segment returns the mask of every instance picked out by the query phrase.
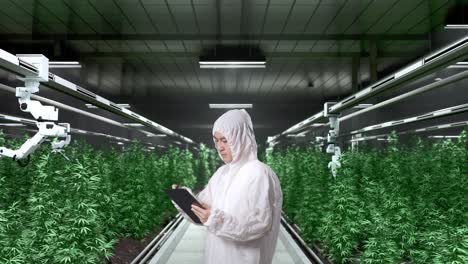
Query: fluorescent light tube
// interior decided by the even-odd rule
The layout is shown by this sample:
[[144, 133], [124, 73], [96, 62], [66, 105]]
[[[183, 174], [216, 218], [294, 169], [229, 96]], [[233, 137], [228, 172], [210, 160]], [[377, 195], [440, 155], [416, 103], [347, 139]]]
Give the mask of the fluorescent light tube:
[[80, 68], [82, 67], [79, 62], [75, 61], [50, 61], [49, 64], [49, 68]]
[[[86, 103], [88, 104], [85, 104], [86, 107], [90, 109], [97, 109], [98, 107], [92, 104]], [[122, 108], [131, 108], [129, 104], [115, 104], [118, 106]]]
[[447, 24], [445, 27], [445, 29], [468, 29], [468, 24]]
[[231, 65], [218, 64], [214, 65], [200, 65], [200, 68], [203, 69], [221, 69], [238, 68], [266, 68], [266, 65], [250, 65], [246, 64], [238, 65]]
[[152, 135], [148, 134], [147, 133], [147, 137], [165, 137], [168, 135], [164, 134], [150, 134]]
[[49, 68], [82, 68], [82, 66], [80, 65], [49, 65]]
[[461, 136], [451, 135], [435, 135], [433, 136], [427, 136], [430, 138], [438, 138], [442, 139], [449, 138], [458, 138]]
[[0, 126], [13, 127], [22, 127], [26, 126], [26, 125], [18, 123], [0, 123]]
[[364, 109], [372, 106], [374, 104], [359, 104], [355, 106], [352, 108], [359, 109]]
[[90, 104], [85, 104], [86, 107], [90, 109], [94, 109], [99, 108], [97, 106]]
[[153, 137], [156, 135], [152, 133], [147, 131], [141, 130], [141, 132], [142, 132], [148, 137]]
[[451, 65], [447, 67], [449, 68], [468, 68], [468, 62], [464, 62], [464, 61], [462, 62], [458, 62], [454, 65]]
[[134, 127], [142, 127], [145, 125], [138, 123], [124, 123], [125, 126]]
[[79, 65], [79, 62], [75, 61], [49, 61], [49, 65], [52, 65], [50, 64], [55, 65]]
[[230, 109], [247, 108], [253, 108], [253, 105], [251, 104], [209, 104], [209, 108], [214, 109]]
[[199, 64], [202, 65], [263, 65], [267, 62], [265, 61], [200, 61]]
[[314, 123], [309, 126], [311, 127], [319, 127], [327, 125], [327, 123]]

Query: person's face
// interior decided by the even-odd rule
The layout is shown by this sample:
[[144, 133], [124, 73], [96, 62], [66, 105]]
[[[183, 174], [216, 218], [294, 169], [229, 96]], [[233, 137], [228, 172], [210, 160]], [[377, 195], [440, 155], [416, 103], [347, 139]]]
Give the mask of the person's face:
[[232, 155], [231, 150], [226, 138], [225, 139], [224, 135], [219, 132], [215, 132], [213, 138], [218, 152], [222, 158], [224, 162], [229, 163], [232, 161]]

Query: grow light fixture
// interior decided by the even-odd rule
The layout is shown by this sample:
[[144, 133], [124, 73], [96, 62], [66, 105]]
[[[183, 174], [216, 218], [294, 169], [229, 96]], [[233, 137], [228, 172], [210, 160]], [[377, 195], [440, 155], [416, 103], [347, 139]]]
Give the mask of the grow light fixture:
[[359, 109], [363, 109], [373, 106], [373, 104], [359, 104], [355, 106], [352, 108]]
[[82, 67], [80, 63], [76, 61], [50, 61], [49, 64], [49, 68], [80, 68]]
[[147, 137], [167, 137], [167, 135], [165, 134], [156, 134], [150, 133], [152, 134], [146, 134]]
[[259, 48], [255, 46], [242, 45], [240, 46], [217, 45], [203, 51], [201, 56], [199, 58], [199, 62], [200, 68], [204, 69], [209, 68], [213, 69], [224, 68], [266, 68], [266, 61], [265, 57]]
[[447, 24], [445, 27], [445, 29], [468, 29], [468, 24]]
[[451, 65], [447, 67], [449, 68], [468, 68], [468, 62], [464, 61], [460, 62], [458, 62], [454, 65]]
[[245, 61], [228, 61], [224, 62], [208, 61], [204, 62], [200, 61], [200, 68], [203, 69], [209, 69], [236, 68], [266, 68], [266, 62], [264, 61], [253, 62]]
[[249, 108], [253, 108], [253, 104], [209, 104], [209, 108], [212, 109], [234, 109]]
[[26, 126], [24, 124], [16, 123], [0, 123], [0, 126], [11, 127], [22, 127]]
[[145, 125], [138, 123], [124, 123], [125, 126], [132, 127], [142, 127]]
[[468, 4], [464, 1], [455, 1], [456, 3], [448, 10], [445, 21], [445, 29], [468, 29]]
[[142, 132], [148, 137], [154, 137], [155, 135], [156, 134], [143, 130], [139, 130]]
[[460, 138], [460, 136], [454, 135], [434, 135], [432, 136], [428, 136], [428, 138], [444, 139]]
[[[118, 106], [122, 108], [127, 108], [125, 109], [131, 108], [129, 104], [122, 103], [124, 104], [115, 104]], [[86, 103], [88, 104], [85, 104], [86, 107], [90, 109], [97, 109], [98, 107], [92, 104]]]

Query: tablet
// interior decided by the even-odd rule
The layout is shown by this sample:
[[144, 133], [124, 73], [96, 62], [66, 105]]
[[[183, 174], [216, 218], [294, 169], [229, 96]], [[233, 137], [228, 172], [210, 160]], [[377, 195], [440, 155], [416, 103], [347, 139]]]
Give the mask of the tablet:
[[205, 209], [197, 199], [185, 189], [179, 188], [181, 189], [170, 189], [164, 190], [171, 199], [190, 217], [195, 223], [202, 224], [202, 223], [198, 217], [191, 209], [191, 205], [194, 204], [204, 209]]

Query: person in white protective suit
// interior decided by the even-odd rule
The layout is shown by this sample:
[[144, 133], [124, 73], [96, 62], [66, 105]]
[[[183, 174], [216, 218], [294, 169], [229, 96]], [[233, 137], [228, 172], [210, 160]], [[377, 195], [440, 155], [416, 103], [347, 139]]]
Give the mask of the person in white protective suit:
[[[250, 116], [245, 110], [230, 110], [217, 119], [213, 128], [213, 138], [219, 155], [225, 164], [216, 171], [202, 191], [197, 195], [197, 199], [202, 202], [206, 210], [192, 204], [192, 210], [207, 228], [204, 256], [204, 264], [270, 264], [275, 251], [279, 232], [283, 198], [281, 187], [277, 176], [271, 168], [257, 159], [257, 146]], [[187, 220], [193, 223], [189, 217], [179, 208], [174, 204]], [[178, 188], [176, 184], [172, 188]]]

